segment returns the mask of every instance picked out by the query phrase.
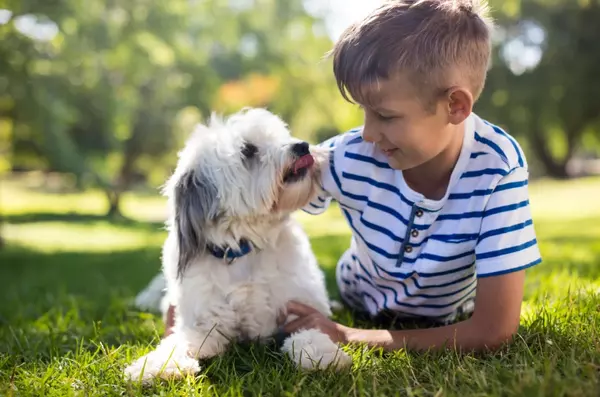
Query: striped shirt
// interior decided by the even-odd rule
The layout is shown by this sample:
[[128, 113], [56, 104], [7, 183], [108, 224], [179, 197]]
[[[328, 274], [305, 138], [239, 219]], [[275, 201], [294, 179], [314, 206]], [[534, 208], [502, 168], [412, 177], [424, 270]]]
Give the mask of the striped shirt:
[[541, 262], [528, 200], [528, 169], [524, 154], [515, 139], [499, 128], [473, 114], [466, 120], [463, 145], [444, 197], [439, 200], [428, 199], [408, 186], [401, 171], [390, 168], [385, 155], [372, 144], [363, 140], [360, 127], [330, 139], [321, 145], [331, 148], [329, 166], [325, 167], [322, 178], [322, 190], [317, 198], [304, 208], [307, 213], [316, 214], [323, 212], [332, 200], [336, 200], [352, 232], [350, 247], [339, 260], [336, 271], [337, 282], [342, 298], [356, 309], [375, 315], [385, 309], [406, 316], [423, 316], [449, 322], [468, 304], [472, 305], [478, 278], [500, 275], [528, 268]]

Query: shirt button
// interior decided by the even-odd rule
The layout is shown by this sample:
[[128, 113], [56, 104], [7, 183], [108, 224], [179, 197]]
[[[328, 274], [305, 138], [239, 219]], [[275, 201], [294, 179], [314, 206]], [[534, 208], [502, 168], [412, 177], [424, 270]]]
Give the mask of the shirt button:
[[415, 229], [413, 229], [411, 232], [411, 236], [416, 238], [417, 236], [418, 238], [419, 232]]
[[405, 246], [405, 252], [407, 253], [411, 253], [413, 249], [413, 247], [409, 245]]
[[423, 215], [423, 210], [419, 209], [418, 209], [415, 214], [416, 214], [417, 217], [422, 217]]

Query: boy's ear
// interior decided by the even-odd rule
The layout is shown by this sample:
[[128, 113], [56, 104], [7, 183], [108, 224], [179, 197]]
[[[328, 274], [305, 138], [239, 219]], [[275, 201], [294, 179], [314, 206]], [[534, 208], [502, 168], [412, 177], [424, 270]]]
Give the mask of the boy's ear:
[[448, 105], [448, 112], [449, 122], [456, 125], [461, 123], [471, 114], [473, 106], [473, 97], [471, 93], [463, 88], [459, 87], [453, 87], [447, 91]]

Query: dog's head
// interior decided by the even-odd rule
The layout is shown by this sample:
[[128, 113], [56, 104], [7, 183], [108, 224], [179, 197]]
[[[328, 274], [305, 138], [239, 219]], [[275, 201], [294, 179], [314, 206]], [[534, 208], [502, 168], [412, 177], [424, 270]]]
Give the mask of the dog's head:
[[170, 222], [171, 232], [177, 233], [179, 253], [179, 272], [183, 271], [192, 258], [203, 252], [207, 243], [235, 248], [243, 238], [258, 247], [273, 224], [291, 212], [305, 206], [316, 194], [320, 181], [320, 166], [327, 157], [326, 152], [292, 137], [283, 121], [275, 115], [264, 109], [247, 109], [224, 119], [213, 116], [208, 124], [198, 126], [179, 155], [179, 161], [175, 172], [166, 185], [165, 190], [170, 202]]

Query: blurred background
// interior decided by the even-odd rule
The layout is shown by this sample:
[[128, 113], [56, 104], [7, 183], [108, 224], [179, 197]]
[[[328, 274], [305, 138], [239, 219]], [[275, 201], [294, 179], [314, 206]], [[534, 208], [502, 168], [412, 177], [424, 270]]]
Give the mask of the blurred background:
[[[105, 193], [107, 215], [121, 214], [121, 194], [133, 190], [156, 189], [173, 169], [175, 154], [194, 125], [214, 111], [228, 113], [246, 106], [266, 106], [289, 123], [295, 135], [316, 142], [362, 123], [361, 111], [341, 99], [334, 81], [330, 60], [322, 58], [345, 27], [381, 3], [377, 0], [184, 0], [158, 1], [138, 0], [1, 0], [0, 11], [0, 171], [5, 174], [37, 171], [46, 187], [83, 190], [96, 187]], [[494, 58], [487, 85], [475, 111], [515, 135], [529, 155], [533, 177], [566, 178], [600, 171], [597, 160], [600, 149], [600, 24], [600, 6], [598, 0], [491, 0], [497, 30], [494, 34]]]
[[[144, 345], [162, 332], [160, 317], [134, 311], [128, 304], [159, 270], [166, 205], [158, 190], [175, 166], [177, 152], [194, 126], [214, 112], [231, 113], [245, 106], [264, 106], [281, 115], [297, 136], [315, 143], [363, 123], [361, 111], [341, 98], [333, 78], [331, 60], [323, 58], [345, 27], [381, 3], [373, 0], [0, 0], [0, 280], [4, 281], [0, 289], [0, 393], [9, 384], [30, 395], [48, 395], [44, 387], [64, 388], [62, 395], [72, 394], [70, 379], [56, 380], [78, 369], [78, 362], [90, 362], [99, 380], [86, 369], [79, 377], [100, 388], [110, 388], [104, 374], [118, 377], [127, 354], [105, 354], [111, 360], [96, 360], [91, 352], [130, 343]], [[570, 376], [571, 383], [560, 383], [572, 395], [589, 395], [571, 385], [598, 386], [600, 272], [600, 0], [490, 0], [495, 20], [493, 62], [482, 98], [476, 103], [475, 112], [512, 133], [527, 153], [531, 174], [531, 207], [544, 263], [528, 271], [523, 315], [525, 336], [543, 335], [559, 349], [525, 354], [520, 368], [534, 373], [529, 377], [515, 377], [514, 368], [496, 383], [502, 388], [508, 378], [516, 382], [516, 395], [525, 393], [520, 384]], [[320, 216], [297, 215], [309, 234], [318, 259], [325, 272], [332, 297], [336, 295], [334, 271], [337, 260], [349, 244], [349, 228], [335, 208]], [[470, 394], [495, 376], [473, 377], [471, 371], [463, 371], [475, 385]], [[227, 376], [216, 380], [226, 390], [234, 378]], [[557, 390], [551, 382], [544, 390]]]

